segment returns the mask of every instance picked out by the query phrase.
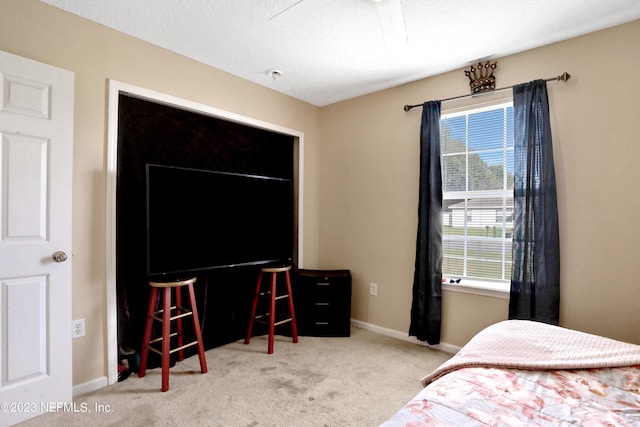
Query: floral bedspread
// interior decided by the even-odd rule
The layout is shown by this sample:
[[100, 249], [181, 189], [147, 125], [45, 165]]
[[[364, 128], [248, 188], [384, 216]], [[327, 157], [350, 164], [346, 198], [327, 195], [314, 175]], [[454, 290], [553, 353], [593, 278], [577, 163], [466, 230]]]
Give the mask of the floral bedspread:
[[537, 322], [510, 320], [492, 325], [479, 333], [453, 357], [421, 380], [426, 387], [399, 411], [383, 424], [384, 427], [453, 426], [640, 426], [640, 346]]
[[456, 427], [467, 426], [609, 426], [613, 427], [640, 426], [640, 365], [635, 367], [603, 368], [580, 370], [546, 370], [538, 371], [476, 367], [459, 369], [439, 378], [421, 391], [399, 411], [384, 423], [383, 427], [452, 426]]

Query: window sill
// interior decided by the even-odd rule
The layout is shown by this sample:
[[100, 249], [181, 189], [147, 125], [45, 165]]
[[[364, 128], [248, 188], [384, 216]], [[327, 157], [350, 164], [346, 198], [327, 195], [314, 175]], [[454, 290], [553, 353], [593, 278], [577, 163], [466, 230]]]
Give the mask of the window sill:
[[509, 284], [491, 282], [485, 281], [462, 279], [460, 283], [442, 283], [442, 289], [448, 291], [467, 293], [505, 299], [509, 299], [510, 295]]

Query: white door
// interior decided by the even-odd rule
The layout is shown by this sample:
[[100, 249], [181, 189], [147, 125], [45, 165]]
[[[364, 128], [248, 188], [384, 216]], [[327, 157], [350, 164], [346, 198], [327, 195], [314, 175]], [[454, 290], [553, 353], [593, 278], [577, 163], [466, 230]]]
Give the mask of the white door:
[[[71, 210], [74, 76], [71, 72], [0, 51], [0, 358], [0, 425], [11, 425], [47, 411], [52, 405], [59, 410], [72, 400], [71, 329]], [[53, 259], [56, 252], [60, 255]]]

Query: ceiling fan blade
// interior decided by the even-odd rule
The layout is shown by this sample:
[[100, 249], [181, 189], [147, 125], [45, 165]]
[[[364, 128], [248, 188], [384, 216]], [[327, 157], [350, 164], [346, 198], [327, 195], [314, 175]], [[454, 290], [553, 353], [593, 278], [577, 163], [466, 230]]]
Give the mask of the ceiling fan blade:
[[307, 18], [312, 15], [312, 12], [327, 3], [334, 0], [300, 0], [269, 18], [269, 21], [276, 20], [280, 23], [292, 22], [296, 20]]
[[388, 47], [397, 47], [403, 45], [407, 42], [407, 35], [403, 12], [401, 2], [401, 0], [379, 0], [376, 1], [382, 29], [385, 42]]

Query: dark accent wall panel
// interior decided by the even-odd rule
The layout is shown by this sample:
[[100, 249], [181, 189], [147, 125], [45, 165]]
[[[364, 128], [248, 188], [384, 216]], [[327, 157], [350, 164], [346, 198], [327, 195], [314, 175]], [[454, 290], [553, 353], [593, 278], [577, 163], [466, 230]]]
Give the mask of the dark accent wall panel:
[[[240, 173], [272, 176], [294, 180], [294, 140], [292, 136], [256, 128], [124, 94], [119, 96], [118, 139], [116, 276], [117, 281], [119, 336], [119, 346], [138, 350], [141, 344], [148, 293], [146, 277], [145, 167], [147, 163]], [[247, 319], [243, 317], [248, 308], [257, 271], [247, 268], [230, 271], [215, 271], [199, 274], [196, 286], [200, 307], [205, 345], [210, 348], [242, 338]]]

